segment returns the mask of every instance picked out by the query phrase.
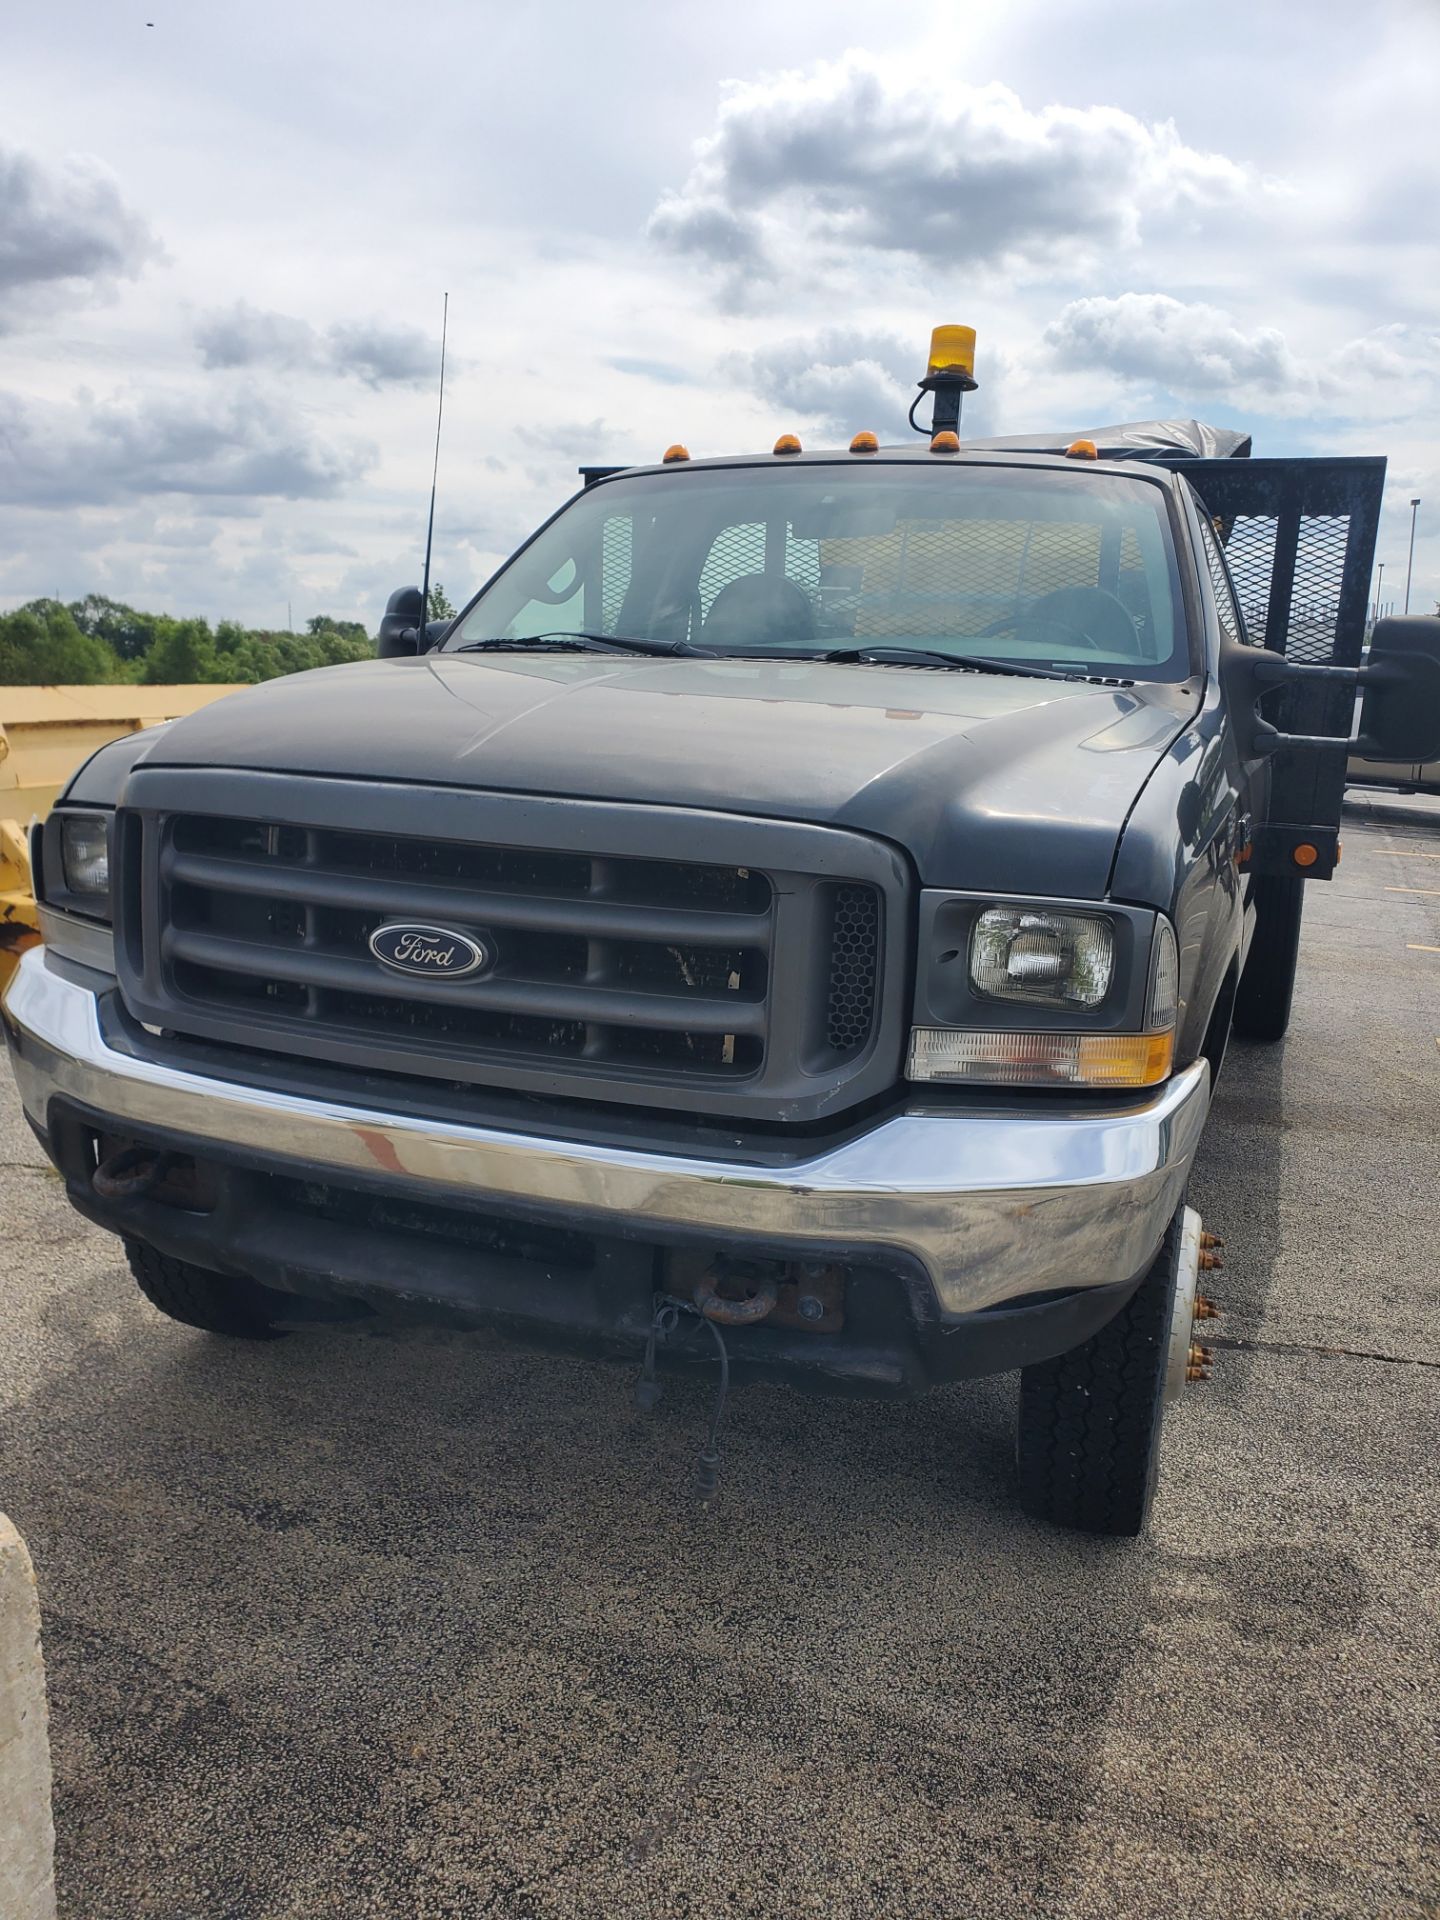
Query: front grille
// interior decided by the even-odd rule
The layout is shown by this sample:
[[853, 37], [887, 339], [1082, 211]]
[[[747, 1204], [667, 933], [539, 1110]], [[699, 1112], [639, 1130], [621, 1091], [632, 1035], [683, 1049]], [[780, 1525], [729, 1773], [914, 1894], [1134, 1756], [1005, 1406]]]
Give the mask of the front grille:
[[[388, 1071], [556, 1090], [566, 1077], [589, 1097], [642, 1098], [645, 1085], [719, 1089], [814, 1092], [862, 1065], [876, 1037], [886, 912], [881, 885], [782, 868], [494, 844], [196, 812], [127, 817], [117, 838], [126, 1000], [140, 1018], [168, 1029]], [[461, 934], [483, 946], [487, 962], [471, 975], [449, 978], [394, 972], [369, 947], [377, 928], [400, 921]]]

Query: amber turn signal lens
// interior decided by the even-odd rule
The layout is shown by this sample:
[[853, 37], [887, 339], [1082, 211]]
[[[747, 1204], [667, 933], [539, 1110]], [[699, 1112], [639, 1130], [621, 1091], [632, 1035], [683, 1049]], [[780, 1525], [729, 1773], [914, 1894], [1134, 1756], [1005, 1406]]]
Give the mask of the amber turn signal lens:
[[930, 444], [930, 452], [935, 453], [953, 453], [959, 451], [960, 444], [958, 436], [953, 430], [941, 430], [933, 435]]
[[1066, 457], [1071, 458], [1093, 460], [1098, 459], [1098, 452], [1096, 444], [1093, 440], [1080, 438], [1071, 442], [1066, 450]]
[[690, 457], [689, 451], [683, 444], [675, 443], [666, 449], [662, 458], [662, 463], [667, 464], [689, 461]]
[[1314, 865], [1319, 857], [1318, 850], [1312, 843], [1301, 843], [1294, 848], [1293, 857], [1294, 863], [1303, 868], [1308, 868]]
[[965, 1081], [993, 1085], [1074, 1085], [1110, 1089], [1140, 1088], [1159, 1084], [1169, 1077], [1173, 1065], [1174, 1034], [1090, 1035], [916, 1028], [912, 1030], [907, 1076], [914, 1081], [947, 1082]]
[[802, 451], [801, 441], [794, 433], [786, 433], [781, 435], [776, 441], [772, 450], [774, 455], [796, 455]]
[[849, 446], [849, 450], [853, 453], [872, 453], [878, 450], [878, 439], [874, 432], [864, 430], [855, 434]]

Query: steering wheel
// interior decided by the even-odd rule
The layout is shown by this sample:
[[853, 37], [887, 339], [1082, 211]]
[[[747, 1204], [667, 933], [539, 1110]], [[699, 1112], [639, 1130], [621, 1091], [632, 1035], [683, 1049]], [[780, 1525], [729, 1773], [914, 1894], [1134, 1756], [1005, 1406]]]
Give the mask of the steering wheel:
[[1140, 650], [1139, 636], [1129, 613], [1116, 597], [1103, 589], [1085, 586], [1062, 587], [1039, 597], [1027, 611], [1008, 615], [984, 629], [986, 637], [1034, 625], [1061, 631], [1072, 644], [1079, 644], [1097, 652], [1138, 657]]

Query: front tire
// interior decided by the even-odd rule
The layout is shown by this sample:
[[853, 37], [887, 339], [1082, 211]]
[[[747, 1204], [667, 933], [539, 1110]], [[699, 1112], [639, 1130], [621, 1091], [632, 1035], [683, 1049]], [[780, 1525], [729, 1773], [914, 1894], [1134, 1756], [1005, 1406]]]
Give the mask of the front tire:
[[1234, 1008], [1233, 1029], [1241, 1038], [1269, 1043], [1283, 1039], [1289, 1024], [1298, 959], [1305, 882], [1296, 876], [1281, 874], [1257, 876], [1253, 896], [1257, 919], [1249, 954], [1240, 980]]
[[130, 1269], [142, 1293], [160, 1311], [176, 1321], [201, 1330], [233, 1338], [266, 1339], [281, 1337], [274, 1323], [286, 1310], [287, 1296], [274, 1292], [247, 1278], [227, 1276], [166, 1255], [138, 1239], [126, 1238], [124, 1244]]
[[1184, 1212], [1178, 1209], [1152, 1266], [1124, 1308], [1084, 1344], [1052, 1360], [1024, 1368], [1021, 1377], [1017, 1460], [1021, 1506], [1031, 1517], [1096, 1535], [1137, 1536], [1147, 1523], [1156, 1481], [1165, 1402], [1164, 1393]]

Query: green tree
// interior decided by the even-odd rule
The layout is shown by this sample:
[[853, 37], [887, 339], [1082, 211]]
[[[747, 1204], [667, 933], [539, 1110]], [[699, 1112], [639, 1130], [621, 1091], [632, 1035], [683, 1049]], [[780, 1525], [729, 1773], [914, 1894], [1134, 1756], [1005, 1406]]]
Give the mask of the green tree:
[[175, 620], [162, 618], [156, 621], [157, 631], [146, 655], [143, 678], [146, 684], [189, 684], [226, 681], [229, 677], [228, 669], [218, 655], [208, 623], [202, 619]]
[[104, 643], [80, 630], [68, 609], [54, 600], [40, 600], [0, 617], [0, 685], [102, 684], [125, 677], [116, 656]]
[[0, 618], [0, 684], [83, 684], [142, 681], [147, 684], [256, 683], [290, 673], [373, 658], [375, 646], [361, 623], [317, 616], [304, 634], [249, 629], [236, 621], [220, 621], [213, 632], [204, 619], [180, 619], [139, 611], [96, 594], [68, 605], [41, 599]]
[[155, 637], [159, 617], [142, 612], [102, 595], [91, 594], [80, 600], [69, 603], [68, 610], [80, 631], [103, 641], [120, 659], [128, 661], [139, 658], [148, 650]]
[[442, 585], [437, 582], [429, 590], [428, 615], [429, 620], [449, 620], [455, 617], [457, 610], [447, 597]]
[[318, 615], [307, 621], [306, 632], [313, 637], [337, 636], [362, 643], [368, 649], [373, 651], [373, 644], [363, 624], [356, 621], [338, 621], [327, 615]]

